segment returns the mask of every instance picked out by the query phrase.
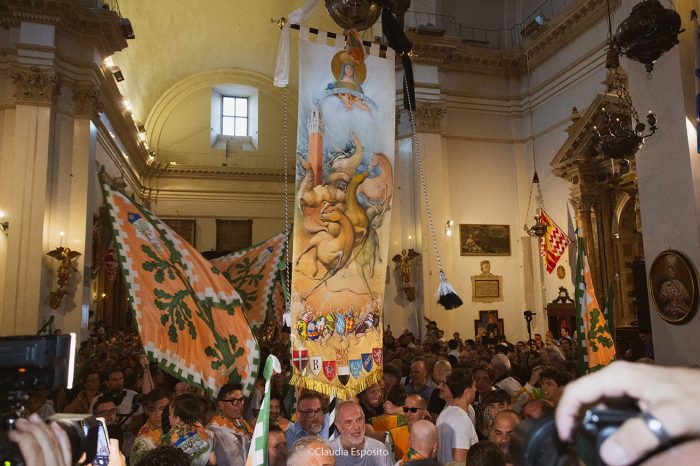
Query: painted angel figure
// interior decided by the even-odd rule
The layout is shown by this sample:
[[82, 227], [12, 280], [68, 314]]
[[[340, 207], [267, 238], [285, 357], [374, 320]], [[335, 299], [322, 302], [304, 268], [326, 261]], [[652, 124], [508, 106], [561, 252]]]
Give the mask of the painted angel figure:
[[402, 287], [408, 300], [411, 301], [415, 300], [415, 288], [411, 284], [411, 278], [410, 261], [416, 257], [421, 255], [412, 249], [403, 249], [400, 255], [396, 254], [392, 259], [400, 270], [401, 275]]

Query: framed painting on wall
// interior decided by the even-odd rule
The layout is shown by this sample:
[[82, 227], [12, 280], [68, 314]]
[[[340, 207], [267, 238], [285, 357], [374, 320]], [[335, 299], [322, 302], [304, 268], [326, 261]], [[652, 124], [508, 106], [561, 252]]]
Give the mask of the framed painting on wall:
[[191, 245], [195, 246], [196, 231], [196, 220], [192, 219], [182, 219], [165, 218], [160, 219], [169, 226], [179, 235], [186, 241]]
[[689, 320], [695, 312], [698, 305], [698, 279], [696, 270], [689, 258], [680, 251], [672, 250], [666, 250], [657, 256], [651, 266], [649, 274], [649, 287], [656, 310], [660, 317], [670, 323], [679, 324]]
[[216, 219], [216, 249], [219, 251], [233, 252], [250, 247], [252, 244], [252, 228], [253, 220], [240, 220]]
[[474, 319], [474, 331], [475, 337], [482, 337], [493, 338], [498, 335], [504, 335], [504, 320], [498, 317], [498, 310], [483, 310], [479, 312], [479, 319]]
[[460, 224], [460, 252], [462, 256], [475, 256], [496, 255], [511, 256], [510, 233], [510, 225], [465, 224]]

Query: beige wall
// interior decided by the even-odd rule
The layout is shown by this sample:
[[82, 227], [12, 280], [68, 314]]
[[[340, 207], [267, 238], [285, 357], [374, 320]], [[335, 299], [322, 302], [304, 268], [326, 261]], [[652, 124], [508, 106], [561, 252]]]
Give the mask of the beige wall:
[[[259, 43], [245, 43], [245, 56], [238, 61], [225, 40], [220, 40], [208, 56], [194, 54], [210, 44], [198, 36], [189, 44], [191, 34], [176, 34], [166, 47], [150, 55], [147, 45], [159, 31], [143, 25], [132, 47], [118, 54], [127, 80], [123, 88], [143, 97], [137, 104], [137, 118], [146, 124], [150, 146], [164, 156], [158, 163], [176, 162], [192, 168], [155, 171], [144, 166], [145, 150], [138, 145], [131, 117], [117, 109], [118, 87], [103, 85], [106, 111], [93, 121], [94, 128], [75, 118], [69, 93], [72, 82], [91, 76], [103, 84], [96, 48], [71, 36], [58, 36], [59, 61], [44, 49], [32, 51], [25, 59], [56, 65], [66, 80], [64, 99], [57, 109], [18, 107], [14, 101], [15, 89], [8, 76], [10, 53], [0, 57], [0, 208], [10, 214], [10, 235], [0, 234], [0, 305], [3, 333], [32, 330], [49, 311], [45, 302], [40, 303], [52, 282], [44, 254], [56, 244], [56, 231], [63, 222], [80, 249], [89, 250], [90, 236], [87, 226], [102, 197], [95, 181], [99, 164], [112, 176], [124, 176], [130, 191], [149, 202], [157, 216], [197, 219], [196, 247], [202, 250], [215, 248], [215, 218], [253, 219], [253, 243], [284, 230], [284, 192], [281, 177], [285, 107], [289, 113], [288, 146], [293, 153], [296, 131], [295, 68], [287, 107], [281, 90], [271, 86], [277, 29], [266, 30]], [[404, 126], [397, 148], [396, 179], [389, 255], [384, 266], [389, 268], [384, 320], [397, 333], [406, 327], [418, 331], [424, 315], [438, 321], [445, 330], [471, 337], [479, 310], [498, 309], [510, 340], [526, 337], [523, 309], [535, 310], [534, 332], [545, 333], [544, 306], [555, 298], [560, 284], [571, 290], [572, 265], [562, 258], [568, 274], [564, 280], [542, 274], [536, 243], [521, 232], [523, 223], [532, 224], [533, 205], [526, 216], [529, 185], [535, 165], [540, 177], [547, 212], [566, 229], [568, 185], [552, 175], [549, 163], [564, 142], [572, 106], [583, 110], [603, 88], [605, 21], [601, 21], [543, 61], [532, 65], [531, 78], [439, 70], [437, 64], [415, 66], [419, 100], [443, 104], [447, 112], [436, 131], [420, 131], [419, 142], [424, 160], [435, 229], [444, 269], [465, 305], [449, 312], [436, 305], [438, 271], [417, 175], [417, 167]], [[644, 241], [648, 267], [658, 253], [670, 247], [682, 250], [700, 265], [699, 219], [700, 199], [695, 182], [700, 176], [692, 119], [694, 91], [691, 33], [684, 33], [681, 46], [659, 61], [652, 80], [647, 80], [642, 65], [623, 60], [630, 77], [632, 97], [641, 114], [653, 108], [662, 127], [637, 155]], [[209, 140], [211, 87], [222, 83], [254, 86], [260, 92], [259, 150], [225, 158], [222, 151], [212, 149]], [[459, 255], [459, 223], [508, 224], [511, 230], [511, 256], [465, 257]], [[700, 344], [694, 337], [700, 323], [697, 317], [684, 326], [672, 326], [652, 316], [658, 358], [663, 363], [697, 363]], [[16, 273], [17, 257], [11, 258], [11, 242], [32, 241], [32, 278], [28, 282], [35, 302], [27, 321], [17, 324], [17, 310], [8, 311], [8, 274]], [[479, 272], [479, 261], [490, 259], [493, 273], [504, 277], [504, 301], [496, 304], [473, 303], [470, 276]], [[410, 246], [422, 254], [413, 265], [418, 298], [410, 304], [397, 290], [398, 275], [391, 257]], [[44, 156], [44, 194], [12, 207], [28, 177], [25, 154]], [[72, 331], [82, 328], [90, 302], [89, 290], [84, 285], [62, 318]], [[18, 28], [0, 29], [0, 44], [12, 51], [20, 34]], [[180, 12], [178, 18], [160, 15], [160, 20], [181, 22], [182, 29], [203, 27]], [[251, 12], [267, 19], [279, 14], [263, 2]], [[149, 88], [134, 78], [141, 68], [154, 79]], [[627, 17], [635, 1], [624, 0], [616, 19]], [[162, 72], [175, 57], [184, 65], [171, 75]], [[139, 2], [125, 2], [123, 13], [137, 15]], [[691, 1], [675, 2], [683, 18], [687, 18]], [[526, 14], [531, 2], [504, 2]], [[26, 135], [32, 121], [39, 143], [37, 148]], [[445, 221], [454, 220], [453, 237], [444, 236]], [[259, 26], [251, 23], [242, 31], [253, 38]], [[89, 272], [84, 254], [79, 267], [81, 274]], [[438, 1], [428, 1], [428, 9], [439, 10]], [[80, 177], [80, 183], [71, 183], [70, 175]], [[210, 61], [217, 53], [226, 60]], [[41, 42], [45, 36], [27, 36]], [[224, 14], [213, 7], [209, 14]], [[156, 2], [150, 7], [162, 13]]]

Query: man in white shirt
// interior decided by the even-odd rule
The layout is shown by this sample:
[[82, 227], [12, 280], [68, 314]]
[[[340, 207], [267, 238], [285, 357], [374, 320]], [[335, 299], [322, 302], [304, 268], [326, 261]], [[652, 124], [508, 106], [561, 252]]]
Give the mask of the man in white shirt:
[[335, 457], [337, 466], [390, 466], [394, 465], [394, 459], [383, 443], [365, 435], [365, 416], [359, 404], [353, 401], [345, 401], [336, 405], [336, 411], [335, 424], [340, 435], [329, 443]]
[[460, 370], [454, 370], [447, 378], [444, 390], [449, 391], [452, 399], [439, 415], [436, 423], [439, 435], [438, 461], [443, 464], [451, 462], [466, 462], [468, 450], [474, 444], [479, 441], [473, 424], [467, 412], [475, 394], [474, 380], [471, 373]]

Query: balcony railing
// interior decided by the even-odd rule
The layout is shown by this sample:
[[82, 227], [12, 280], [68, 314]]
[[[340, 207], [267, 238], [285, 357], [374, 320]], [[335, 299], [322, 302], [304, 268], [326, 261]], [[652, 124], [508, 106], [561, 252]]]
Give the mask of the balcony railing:
[[404, 19], [405, 27], [414, 29], [421, 34], [442, 36], [460, 37], [465, 44], [482, 47], [498, 49], [506, 49], [519, 47], [524, 43], [525, 37], [530, 35], [566, 8], [566, 7], [578, 0], [546, 0], [520, 22], [509, 28], [495, 29], [487, 29], [464, 25], [458, 22], [455, 16], [437, 14], [410, 10], [405, 13]]

